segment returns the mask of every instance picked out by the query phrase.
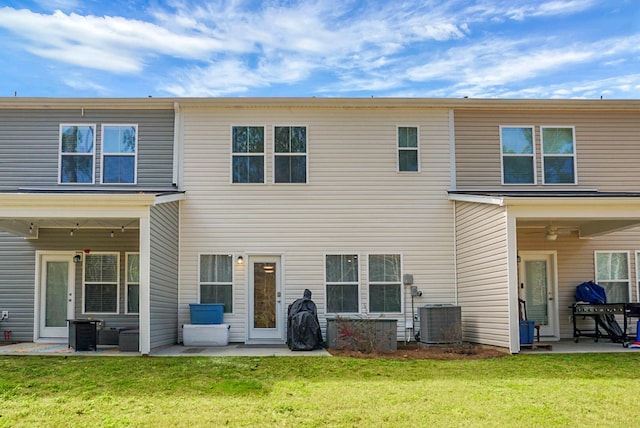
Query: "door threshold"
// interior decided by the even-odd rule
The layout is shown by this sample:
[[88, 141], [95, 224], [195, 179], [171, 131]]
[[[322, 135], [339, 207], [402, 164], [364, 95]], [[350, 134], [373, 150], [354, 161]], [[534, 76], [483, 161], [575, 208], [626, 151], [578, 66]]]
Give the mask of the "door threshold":
[[39, 338], [35, 340], [35, 343], [54, 344], [64, 344], [68, 343], [68, 338]]
[[281, 339], [248, 339], [243, 343], [246, 345], [286, 345], [285, 341]]

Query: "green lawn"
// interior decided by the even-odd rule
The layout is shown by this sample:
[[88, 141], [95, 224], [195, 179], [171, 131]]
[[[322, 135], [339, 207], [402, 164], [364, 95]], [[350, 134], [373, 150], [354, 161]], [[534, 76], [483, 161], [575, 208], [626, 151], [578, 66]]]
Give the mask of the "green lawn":
[[0, 427], [67, 426], [123, 427], [130, 426], [174, 427], [191, 426], [363, 427], [500, 426], [635, 426], [640, 408], [640, 355], [632, 353], [612, 354], [524, 355], [482, 360], [423, 360], [399, 361], [380, 359], [293, 357], [227, 357], [221, 358], [187, 357], [62, 357], [15, 356], [0, 357]]

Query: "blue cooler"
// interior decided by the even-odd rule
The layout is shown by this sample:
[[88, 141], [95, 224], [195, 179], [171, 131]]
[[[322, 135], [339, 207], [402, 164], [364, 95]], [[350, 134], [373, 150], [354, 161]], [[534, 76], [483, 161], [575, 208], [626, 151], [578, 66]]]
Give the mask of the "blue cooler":
[[223, 318], [224, 304], [218, 303], [211, 303], [207, 304], [190, 304], [190, 314], [191, 324], [222, 324]]

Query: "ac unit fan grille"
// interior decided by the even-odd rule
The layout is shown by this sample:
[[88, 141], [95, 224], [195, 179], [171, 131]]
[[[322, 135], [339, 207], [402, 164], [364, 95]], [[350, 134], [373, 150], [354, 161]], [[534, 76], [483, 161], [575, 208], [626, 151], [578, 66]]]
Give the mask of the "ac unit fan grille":
[[441, 344], [456, 343], [460, 342], [462, 338], [461, 317], [461, 310], [460, 306], [446, 305], [437, 306], [435, 305], [419, 307], [420, 325], [420, 342], [430, 344]]

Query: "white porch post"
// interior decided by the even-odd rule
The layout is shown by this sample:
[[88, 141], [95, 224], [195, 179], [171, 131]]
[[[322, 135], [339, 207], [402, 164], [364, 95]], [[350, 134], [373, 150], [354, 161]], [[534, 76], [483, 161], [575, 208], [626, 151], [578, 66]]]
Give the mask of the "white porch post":
[[519, 307], [518, 300], [518, 288], [519, 290], [518, 277], [517, 246], [517, 230], [516, 217], [507, 208], [507, 246], [508, 252], [507, 256], [508, 276], [508, 305], [509, 309], [508, 313], [510, 341], [510, 353], [516, 353], [520, 352], [519, 330], [519, 318], [518, 311]]
[[139, 222], [139, 289], [140, 293], [139, 322], [139, 352], [144, 355], [150, 354], [151, 340], [150, 291], [150, 219], [148, 214], [144, 217], [140, 217]]

